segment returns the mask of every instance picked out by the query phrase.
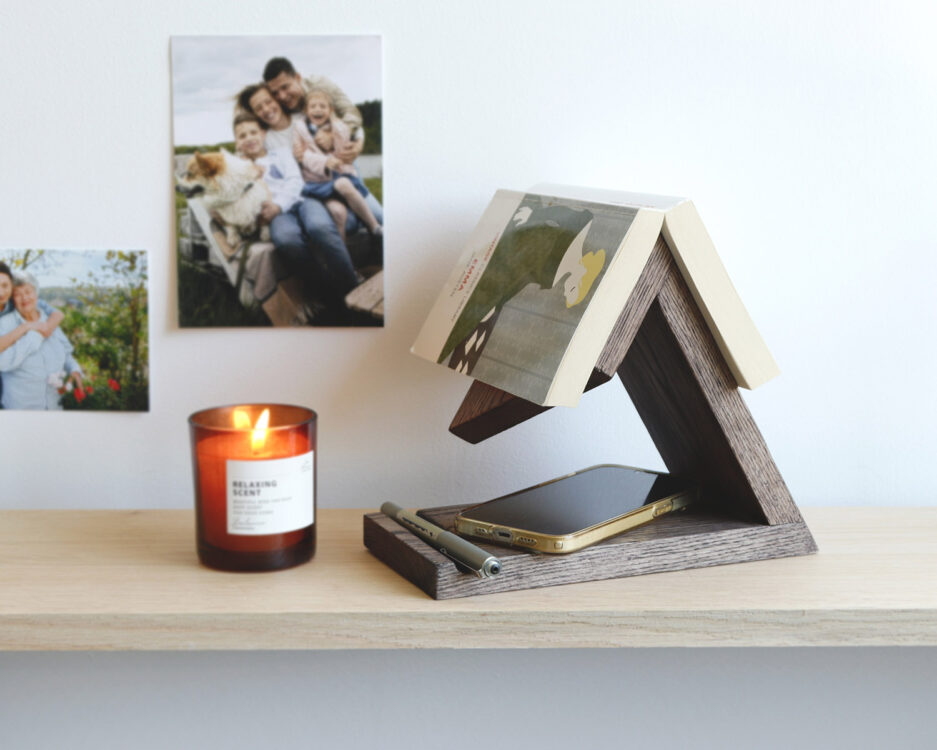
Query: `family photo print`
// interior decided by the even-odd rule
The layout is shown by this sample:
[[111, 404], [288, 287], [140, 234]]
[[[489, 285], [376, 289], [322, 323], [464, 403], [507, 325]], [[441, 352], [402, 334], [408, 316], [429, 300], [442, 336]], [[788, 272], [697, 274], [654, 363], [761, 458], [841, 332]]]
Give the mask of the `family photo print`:
[[147, 260], [145, 251], [23, 249], [0, 251], [0, 408], [11, 410], [149, 411]]
[[173, 127], [179, 318], [182, 327], [241, 326], [383, 326], [383, 216], [381, 111], [382, 107], [381, 36], [351, 36], [188, 36], [172, 38]]

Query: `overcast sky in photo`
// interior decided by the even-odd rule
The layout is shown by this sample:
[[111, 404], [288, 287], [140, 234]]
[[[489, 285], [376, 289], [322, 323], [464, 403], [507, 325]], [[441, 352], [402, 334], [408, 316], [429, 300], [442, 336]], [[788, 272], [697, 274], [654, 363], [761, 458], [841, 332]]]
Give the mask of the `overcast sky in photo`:
[[[45, 250], [39, 258], [31, 262], [26, 270], [34, 276], [40, 287], [40, 295], [44, 288], [57, 287], [70, 287], [76, 283], [88, 283], [98, 286], [116, 286], [120, 281], [105, 267], [107, 250]], [[0, 259], [9, 263], [16, 258], [23, 257], [25, 250], [0, 250]], [[137, 266], [142, 270], [146, 269], [145, 257], [143, 264]]]
[[172, 38], [172, 64], [174, 131], [174, 145], [193, 145], [212, 144], [232, 140], [232, 118], [235, 96], [245, 85], [261, 82], [264, 66], [271, 57], [281, 56], [288, 58], [301, 75], [324, 75], [333, 81], [356, 103], [382, 99], [381, 38], [375, 35], [349, 36], [185, 36]]

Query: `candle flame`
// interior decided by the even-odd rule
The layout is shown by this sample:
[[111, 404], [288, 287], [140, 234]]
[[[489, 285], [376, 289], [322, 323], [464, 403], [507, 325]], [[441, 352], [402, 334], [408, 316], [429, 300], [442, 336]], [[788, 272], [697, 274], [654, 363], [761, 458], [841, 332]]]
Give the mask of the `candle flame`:
[[264, 448], [267, 436], [270, 414], [269, 409], [265, 409], [260, 416], [257, 421], [252, 432], [252, 438], [251, 442], [253, 451], [258, 452]]
[[256, 423], [252, 427], [250, 417], [247, 411], [243, 409], [235, 409], [233, 416], [234, 427], [239, 430], [251, 430], [251, 443], [252, 451], [256, 453], [261, 451], [265, 446], [267, 435], [270, 416], [270, 409], [265, 409], [258, 418]]

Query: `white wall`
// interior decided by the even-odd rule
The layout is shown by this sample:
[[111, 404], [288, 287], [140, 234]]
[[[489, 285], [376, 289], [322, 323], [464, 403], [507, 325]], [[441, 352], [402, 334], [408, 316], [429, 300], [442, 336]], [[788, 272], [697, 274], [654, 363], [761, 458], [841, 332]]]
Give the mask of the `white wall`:
[[[309, 405], [320, 412], [320, 505], [375, 508], [385, 498], [416, 506], [478, 500], [604, 460], [659, 467], [659, 460], [622, 390], [613, 383], [587, 396], [577, 410], [556, 410], [475, 448], [445, 432], [469, 381], [408, 355], [409, 346], [466, 236], [494, 190], [549, 181], [692, 196], [735, 283], [782, 369], [782, 377], [745, 396], [798, 503], [934, 505], [937, 496], [922, 467], [932, 462], [932, 426], [937, 420], [931, 284], [937, 273], [937, 226], [932, 219], [937, 176], [937, 57], [932, 38], [937, 12], [926, 3], [580, 2], [396, 2], [281, 0], [277, 3], [86, 0], [78, 4], [31, 0], [0, 7], [0, 201], [5, 219], [1, 247], [145, 248], [151, 252], [152, 412], [146, 415], [1, 413], [2, 508], [192, 507], [186, 415], [214, 403], [270, 399]], [[385, 53], [386, 326], [385, 330], [197, 331], [177, 328], [171, 172], [169, 35], [383, 32]], [[461, 662], [471, 688], [486, 685], [485, 669]], [[536, 679], [550, 675], [535, 658], [513, 654]], [[125, 658], [117, 681], [133, 679], [134, 660]], [[621, 674], [597, 677], [614, 696]], [[672, 670], [681, 652], [655, 652]], [[15, 673], [0, 669], [0, 686]], [[310, 675], [287, 675], [297, 685]]]
[[[937, 178], [935, 56], [929, 30], [937, 17], [922, 5], [814, 4], [599, 2], [554, 6], [541, 2], [345, 3], [87, 2], [73, 5], [34, 0], [4, 7], [0, 29], [0, 133], [3, 137], [0, 200], [7, 218], [0, 247], [143, 247], [151, 252], [152, 413], [145, 415], [4, 413], [0, 450], [7, 462], [3, 507], [191, 507], [190, 471], [185, 418], [197, 408], [219, 403], [269, 399], [310, 405], [321, 413], [320, 504], [375, 507], [386, 498], [417, 506], [482, 499], [603, 460], [660, 467], [653, 447], [616, 382], [588, 396], [577, 410], [556, 410], [476, 448], [445, 431], [469, 381], [411, 356], [408, 348], [472, 226], [495, 189], [551, 181], [692, 196], [738, 289], [783, 370], [781, 377], [746, 396], [783, 474], [800, 504], [933, 504], [937, 496], [915, 468], [928, 461], [937, 403], [929, 387], [937, 360], [928, 339], [937, 227], [930, 219]], [[180, 330], [177, 326], [172, 222], [169, 37], [176, 33], [383, 32], [385, 52], [385, 186], [387, 221], [387, 327], [383, 330]]]

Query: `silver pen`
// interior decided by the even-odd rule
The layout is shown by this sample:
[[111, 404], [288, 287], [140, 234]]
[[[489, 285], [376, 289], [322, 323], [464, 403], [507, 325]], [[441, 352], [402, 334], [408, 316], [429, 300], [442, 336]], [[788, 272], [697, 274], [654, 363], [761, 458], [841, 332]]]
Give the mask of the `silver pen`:
[[384, 502], [381, 507], [381, 512], [394, 520], [431, 546], [458, 564], [472, 570], [480, 579], [498, 575], [501, 570], [501, 564], [499, 559], [477, 546], [458, 536], [439, 527], [392, 502]]

